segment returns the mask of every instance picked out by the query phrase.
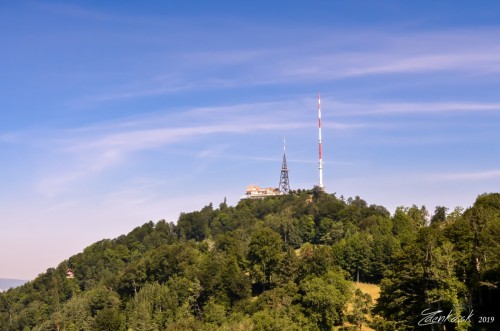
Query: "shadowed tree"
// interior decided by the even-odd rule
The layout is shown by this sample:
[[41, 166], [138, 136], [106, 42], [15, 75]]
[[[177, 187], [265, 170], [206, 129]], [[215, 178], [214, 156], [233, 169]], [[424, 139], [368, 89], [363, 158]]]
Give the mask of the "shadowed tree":
[[256, 231], [253, 235], [250, 241], [249, 248], [248, 258], [252, 267], [252, 273], [254, 274], [254, 278], [257, 282], [262, 284], [264, 290], [271, 282], [271, 276], [282, 256], [282, 247], [283, 243], [279, 234], [268, 228], [263, 228]]
[[440, 223], [446, 221], [447, 213], [448, 208], [441, 206], [436, 206], [434, 214], [431, 219], [430, 222], [431, 224]]

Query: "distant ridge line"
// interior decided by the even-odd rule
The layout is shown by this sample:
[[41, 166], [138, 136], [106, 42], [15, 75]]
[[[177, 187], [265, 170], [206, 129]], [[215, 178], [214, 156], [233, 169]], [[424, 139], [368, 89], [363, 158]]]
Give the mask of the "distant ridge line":
[[20, 286], [28, 282], [28, 280], [13, 279], [7, 278], [0, 278], [0, 292], [3, 292], [8, 290], [8, 289]]

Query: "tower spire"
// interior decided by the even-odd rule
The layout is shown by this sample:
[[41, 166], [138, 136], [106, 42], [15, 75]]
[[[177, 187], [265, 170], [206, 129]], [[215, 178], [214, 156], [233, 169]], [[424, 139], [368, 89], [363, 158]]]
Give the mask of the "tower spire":
[[322, 148], [322, 131], [321, 112], [321, 108], [320, 95], [318, 92], [318, 119], [319, 137], [319, 141], [318, 139], [319, 145], [319, 187], [324, 190], [323, 179], [323, 169]]
[[281, 173], [280, 177], [279, 190], [281, 194], [288, 194], [290, 190], [288, 172], [286, 157], [286, 140], [284, 140], [284, 151], [282, 164]]

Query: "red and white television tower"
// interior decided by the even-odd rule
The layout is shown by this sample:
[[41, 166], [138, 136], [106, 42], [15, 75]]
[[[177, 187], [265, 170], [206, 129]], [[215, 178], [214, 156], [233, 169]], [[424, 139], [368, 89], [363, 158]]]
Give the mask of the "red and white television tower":
[[319, 187], [324, 190], [323, 179], [323, 169], [322, 150], [322, 134], [321, 113], [321, 108], [320, 95], [318, 92], [318, 118], [319, 138]]

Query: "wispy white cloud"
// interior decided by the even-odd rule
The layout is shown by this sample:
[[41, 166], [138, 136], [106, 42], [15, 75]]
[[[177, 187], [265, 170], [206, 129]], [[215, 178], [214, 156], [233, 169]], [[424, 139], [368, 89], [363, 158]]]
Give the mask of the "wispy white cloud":
[[[65, 132], [64, 143], [66, 152], [79, 153], [91, 150], [108, 150], [110, 157], [137, 150], [156, 148], [163, 145], [214, 134], [247, 134], [262, 131], [287, 131], [311, 127], [316, 113], [309, 113], [304, 99], [288, 101], [240, 104], [217, 107], [208, 107], [196, 108], [178, 113], [172, 113], [168, 115], [157, 113], [139, 117], [127, 118], [122, 121], [115, 121], [105, 124], [84, 128], [79, 128]], [[347, 130], [361, 128], [369, 125], [365, 123], [345, 123], [327, 120], [324, 125], [328, 128]], [[311, 123], [303, 120], [310, 117]]]
[[[315, 102], [309, 98], [298, 98], [292, 100], [269, 102], [262, 102], [186, 109], [173, 111], [149, 113], [49, 134], [45, 145], [62, 160], [66, 160], [67, 166], [56, 171], [47, 170], [38, 183], [39, 190], [50, 196], [55, 195], [62, 192], [76, 182], [95, 177], [107, 170], [121, 165], [129, 161], [131, 156], [138, 152], [174, 146], [181, 143], [205, 139], [217, 135], [252, 135], [261, 132], [290, 132], [315, 127]], [[328, 104], [331, 111], [325, 112], [324, 125], [325, 129], [332, 129], [337, 132], [370, 128], [384, 128], [382, 115], [388, 116], [398, 114], [444, 112], [490, 112], [500, 110], [500, 103], [457, 102], [397, 103], [384, 102], [362, 103], [343, 102], [326, 96], [324, 104]], [[456, 136], [410, 136], [398, 137], [398, 143], [431, 143], [457, 140]], [[215, 158], [220, 158], [226, 146], [218, 148], [206, 147], [202, 145], [198, 157], [206, 160], [198, 164], [201, 172]], [[372, 122], [362, 116], [380, 115], [382, 122]], [[354, 118], [341, 122], [337, 120], [338, 116]], [[371, 140], [384, 143], [384, 135]], [[388, 137], [384, 144], [394, 144], [393, 138]], [[384, 125], [389, 128], [400, 123], [395, 124], [390, 122]], [[257, 156], [255, 160], [265, 160]]]
[[[408, 74], [430, 72], [442, 72], [446, 71], [460, 73], [487, 74], [500, 72], [500, 60], [497, 55], [500, 48], [500, 44], [494, 36], [498, 34], [498, 28], [480, 29], [438, 31], [413, 33], [402, 31], [378, 31], [361, 34], [354, 34], [347, 47], [345, 40], [337, 46], [336, 39], [330, 43], [331, 47], [324, 46], [319, 49], [313, 49], [308, 53], [301, 52], [300, 55], [286, 59], [276, 66], [279, 73], [277, 77], [286, 76], [290, 79], [299, 80], [328, 80], [382, 74]], [[344, 50], [360, 44], [367, 45], [361, 49], [347, 52]], [[349, 30], [343, 33], [350, 34]]]
[[343, 123], [335, 121], [335, 122], [328, 120], [323, 120], [322, 125], [323, 128], [330, 128], [340, 130], [348, 130], [355, 129], [364, 128], [368, 127], [373, 125], [371, 125], [366, 123]]
[[[287, 131], [300, 129], [308, 126], [296, 116], [289, 116], [288, 121], [278, 122], [273, 120], [277, 112], [268, 112], [270, 104], [251, 104], [195, 109], [171, 115], [160, 113], [118, 120], [103, 124], [61, 131], [59, 134], [51, 132], [44, 146], [57, 155], [60, 163], [66, 163], [64, 167], [58, 167], [57, 171], [50, 170], [38, 180], [38, 187], [40, 191], [49, 196], [53, 196], [62, 192], [76, 182], [94, 177], [106, 170], [120, 165], [129, 160], [131, 155], [137, 152], [161, 148], [188, 141], [200, 140], [204, 137], [221, 134], [254, 134], [265, 131]], [[228, 146], [219, 146], [219, 148], [205, 148], [196, 156], [205, 161], [199, 163], [200, 171], [214, 158], [222, 153]]]
[[224, 52], [216, 51], [201, 51], [184, 54], [179, 54], [176, 58], [178, 61], [199, 67], [210, 66], [217, 66], [224, 67], [238, 65], [242, 64], [246, 65], [267, 59], [267, 58], [275, 56], [277, 52], [273, 49], [230, 49]]
[[229, 146], [229, 144], [225, 144], [223, 145], [206, 148], [202, 150], [197, 153], [197, 157], [202, 159], [206, 159], [220, 157], [223, 153]]
[[421, 113], [465, 112], [495, 112], [500, 111], [500, 103], [496, 102], [410, 102], [376, 102], [354, 103], [331, 100], [331, 108], [335, 110], [334, 114], [337, 116], [366, 115], [385, 115], [398, 114]]
[[222, 145], [214, 146], [210, 146], [196, 153], [197, 158], [200, 160], [197, 164], [194, 170], [194, 174], [197, 175], [203, 173], [207, 169], [209, 165], [214, 163], [218, 159], [220, 159], [224, 152], [230, 147], [229, 144], [224, 144]]
[[452, 181], [461, 181], [459, 180], [468, 181], [486, 180], [495, 179], [500, 179], [500, 169], [491, 169], [493, 170], [488, 170], [469, 172], [457, 173], [453, 173], [437, 174], [432, 177], [437, 180]]
[[381, 60], [369, 66], [354, 68], [342, 74], [347, 77], [352, 76], [357, 76], [379, 74], [404, 73], [413, 73], [439, 71], [464, 71], [488, 73], [495, 73], [500, 71], [500, 62], [494, 54], [474, 53], [465, 54], [447, 53], [442, 53], [436, 54], [425, 54], [417, 56], [408, 56], [404, 54], [393, 55], [392, 57]]
[[179, 128], [166, 127], [160, 128], [144, 128], [140, 129], [108, 134], [104, 133], [95, 137], [87, 137], [84, 139], [75, 139], [72, 144], [67, 146], [67, 150], [75, 153], [79, 153], [83, 151], [100, 150], [105, 150], [109, 152], [108, 156], [111, 158], [127, 152], [144, 149], [156, 148], [159, 146], [189, 139], [194, 139], [205, 135], [229, 133], [240, 134], [251, 132], [270, 130], [287, 130], [303, 128], [306, 124], [298, 122], [293, 122], [280, 124], [252, 123], [247, 122], [247, 126], [239, 125], [232, 123], [225, 123], [201, 126], [187, 126]]
[[19, 141], [20, 137], [20, 133], [8, 132], [6, 133], [0, 134], [0, 142], [9, 143], [13, 143]]
[[[193, 91], [216, 90], [254, 86], [285, 84], [298, 84], [342, 80], [348, 78], [394, 74], [403, 74], [407, 75], [442, 72], [440, 79], [451, 79], [456, 74], [474, 77], [500, 73], [500, 59], [497, 55], [500, 50], [500, 42], [496, 37], [500, 32], [497, 28], [485, 29], [453, 30], [437, 32], [378, 31], [370, 32], [354, 30], [348, 31], [327, 31], [323, 44], [305, 39], [296, 43], [301, 47], [286, 45], [249, 45], [242, 49], [239, 43], [225, 45], [216, 50], [197, 47], [175, 50], [166, 50], [148, 65], [163, 68], [158, 70], [149, 70], [152, 74], [143, 73], [140, 79], [135, 78], [115, 86], [111, 85], [79, 102], [95, 103], [108, 102], [165, 95], [183, 94]], [[341, 38], [346, 34], [351, 38]], [[162, 38], [158, 43], [165, 43]]]
[[163, 95], [176, 94], [180, 92], [192, 90], [194, 86], [191, 84], [177, 85], [171, 84], [173, 85], [160, 86], [156, 85], [137, 88], [125, 88], [120, 91], [112, 92], [108, 92], [107, 94], [97, 95], [87, 99], [86, 102], [92, 103], [96, 103], [119, 100], [129, 99], [141, 97], [146, 97], [158, 95]]
[[[491, 169], [489, 170], [482, 170], [466, 172], [424, 172], [408, 172], [404, 171], [396, 173], [386, 174], [382, 176], [377, 176], [378, 181], [396, 184], [407, 183], [418, 184], [416, 183], [428, 185], [428, 183], [434, 183], [444, 181], [456, 182], [459, 183], [463, 181], [482, 181], [500, 179], [500, 169]], [[361, 175], [360, 180], [364, 180]]]

